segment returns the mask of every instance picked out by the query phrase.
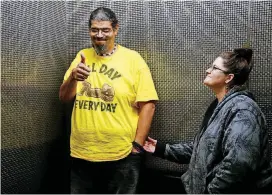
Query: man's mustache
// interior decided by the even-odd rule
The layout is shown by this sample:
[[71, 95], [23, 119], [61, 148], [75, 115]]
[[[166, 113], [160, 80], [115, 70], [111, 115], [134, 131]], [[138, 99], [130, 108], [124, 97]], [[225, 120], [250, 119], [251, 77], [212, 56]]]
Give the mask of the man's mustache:
[[93, 40], [102, 41], [106, 41], [108, 39], [104, 38], [96, 38]]

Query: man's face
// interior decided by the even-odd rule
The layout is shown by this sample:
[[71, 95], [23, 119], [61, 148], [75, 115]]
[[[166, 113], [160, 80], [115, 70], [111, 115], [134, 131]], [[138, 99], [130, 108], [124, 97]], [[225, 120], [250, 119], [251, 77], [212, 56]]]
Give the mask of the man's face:
[[95, 48], [97, 52], [101, 54], [110, 52], [113, 48], [114, 46], [115, 38], [118, 32], [118, 24], [114, 30], [113, 28], [110, 21], [107, 21], [93, 20], [89, 31], [92, 43]]

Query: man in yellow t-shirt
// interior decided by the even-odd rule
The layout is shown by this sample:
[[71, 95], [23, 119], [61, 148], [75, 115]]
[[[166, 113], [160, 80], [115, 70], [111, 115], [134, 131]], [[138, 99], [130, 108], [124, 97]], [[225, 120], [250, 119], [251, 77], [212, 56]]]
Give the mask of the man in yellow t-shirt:
[[71, 193], [123, 193], [132, 194], [137, 192], [136, 189], [139, 177], [139, 172], [142, 156], [144, 151], [142, 147], [148, 135], [155, 109], [155, 103], [158, 99], [150, 71], [147, 65], [141, 56], [137, 52], [124, 47], [115, 43], [115, 38], [117, 35], [119, 26], [115, 14], [110, 9], [101, 7], [93, 11], [90, 16], [89, 23], [89, 31], [93, 47], [81, 50], [77, 55], [71, 64], [64, 77], [64, 81], [60, 88], [59, 97], [63, 102], [74, 101], [71, 123], [71, 129], [70, 146], [72, 163], [71, 172]]

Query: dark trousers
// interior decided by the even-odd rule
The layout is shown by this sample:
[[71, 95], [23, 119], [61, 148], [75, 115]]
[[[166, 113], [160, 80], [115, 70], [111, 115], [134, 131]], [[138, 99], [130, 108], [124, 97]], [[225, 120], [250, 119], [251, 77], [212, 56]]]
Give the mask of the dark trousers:
[[92, 193], [101, 194], [114, 194], [118, 193], [123, 194], [133, 194], [137, 193], [137, 185], [138, 183], [141, 164], [142, 154], [134, 154], [130, 153], [126, 158], [116, 161], [98, 162], [91, 162], [84, 160], [71, 157], [71, 181], [70, 188], [72, 194], [88, 194]]

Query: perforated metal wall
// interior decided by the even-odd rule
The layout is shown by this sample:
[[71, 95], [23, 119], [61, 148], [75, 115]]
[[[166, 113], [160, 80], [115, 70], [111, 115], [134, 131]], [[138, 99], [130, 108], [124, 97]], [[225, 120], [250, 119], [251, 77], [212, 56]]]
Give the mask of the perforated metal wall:
[[[248, 86], [255, 95], [259, 104], [266, 116], [271, 139], [272, 127], [272, 79], [271, 58], [272, 38], [272, 27], [271, 23], [272, 13], [272, 1], [114, 1], [100, 1], [1, 1], [1, 8], [1, 117], [1, 158], [2, 193], [29, 193], [38, 192], [45, 181], [45, 176], [48, 171], [48, 158], [55, 151], [53, 145], [64, 129], [62, 122], [63, 110], [58, 98], [58, 91], [65, 71], [79, 50], [90, 46], [90, 40], [88, 32], [88, 21], [90, 12], [100, 6], [108, 7], [115, 11], [120, 22], [120, 27], [117, 42], [140, 53], [147, 62], [151, 70], [160, 100], [157, 105], [156, 112], [151, 131], [151, 136], [165, 142], [190, 141], [199, 127], [205, 110], [214, 97], [211, 91], [202, 84], [208, 64], [222, 51], [240, 47], [249, 42], [254, 50], [254, 67]], [[146, 162], [146, 166], [158, 170], [182, 172], [185, 167], [160, 159], [149, 157]], [[62, 151], [57, 151], [56, 155], [50, 158], [57, 159]], [[64, 162], [58, 162], [64, 166]], [[56, 178], [58, 173], [54, 171]]]
[[252, 1], [250, 8], [250, 28], [251, 36], [250, 40], [252, 45], [255, 52], [254, 59], [254, 68], [250, 78], [249, 88], [256, 96], [257, 101], [262, 110], [265, 114], [268, 124], [269, 134], [270, 138], [271, 154], [272, 157], [272, 65], [272, 55], [271, 57], [272, 49], [272, 27], [271, 23], [272, 13], [272, 1], [260, 1], [262, 2]]
[[[79, 2], [67, 2], [69, 55], [67, 61], [71, 62], [78, 50], [90, 46], [90, 40], [88, 32], [88, 20], [90, 12], [100, 6], [110, 7], [117, 15], [120, 25], [118, 43], [138, 51], [147, 62], [151, 70], [160, 99], [157, 105], [156, 112], [152, 127], [151, 136], [165, 142], [191, 141], [194, 134], [199, 128], [204, 112], [214, 97], [213, 93], [202, 84], [208, 64], [222, 51], [244, 46], [250, 42], [254, 50], [254, 62], [255, 66], [249, 82], [249, 87], [255, 94], [260, 105], [266, 116], [271, 135], [272, 121], [271, 106], [272, 102], [271, 93], [271, 45], [272, 47], [270, 21], [272, 17], [271, 6], [271, 1], [162, 1], [89, 1]], [[184, 171], [184, 166], [151, 157], [146, 162], [147, 167], [168, 171]]]
[[[49, 158], [56, 148], [53, 148], [53, 143], [61, 134], [63, 127], [62, 116], [63, 114], [62, 107], [58, 99], [58, 93], [59, 87], [62, 82], [66, 63], [67, 65], [67, 48], [66, 17], [65, 2], [50, 1], [1, 1], [1, 113], [1, 193], [36, 193], [41, 189], [44, 184], [46, 175], [51, 168], [49, 164]], [[57, 171], [55, 177], [59, 177]], [[55, 180], [52, 176], [51, 180]]]

